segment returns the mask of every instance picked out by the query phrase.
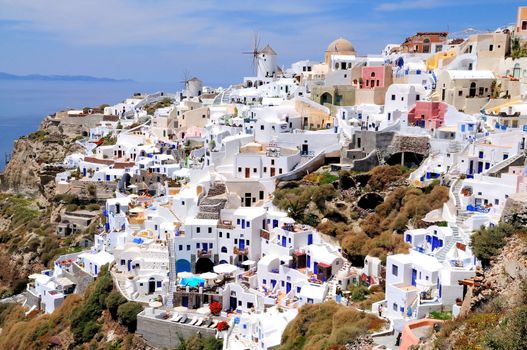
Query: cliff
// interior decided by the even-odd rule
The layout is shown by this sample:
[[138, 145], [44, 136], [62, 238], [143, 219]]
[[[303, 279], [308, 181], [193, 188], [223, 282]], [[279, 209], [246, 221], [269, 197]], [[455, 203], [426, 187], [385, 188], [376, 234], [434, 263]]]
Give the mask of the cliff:
[[62, 162], [66, 155], [80, 151], [82, 147], [75, 143], [75, 139], [81, 135], [68, 133], [64, 133], [60, 124], [52, 121], [48, 116], [41, 124], [37, 131], [21, 138], [16, 141], [11, 159], [3, 173], [0, 174], [0, 191], [5, 192], [11, 192], [31, 196], [41, 196], [47, 199], [53, 197], [54, 187], [54, 177], [59, 170], [48, 169], [45, 165]]

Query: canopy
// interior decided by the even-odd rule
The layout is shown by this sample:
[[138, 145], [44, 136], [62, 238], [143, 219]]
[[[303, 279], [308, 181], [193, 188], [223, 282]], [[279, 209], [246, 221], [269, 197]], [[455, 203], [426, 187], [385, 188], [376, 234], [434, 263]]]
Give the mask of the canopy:
[[175, 307], [174, 310], [176, 312], [184, 312], [188, 311], [188, 308], [184, 306], [177, 306], [179, 307]]
[[216, 273], [211, 272], [208, 272], [201, 274], [200, 277], [205, 279], [208, 280], [216, 279], [218, 276], [218, 274]]
[[238, 270], [238, 267], [234, 265], [230, 264], [220, 264], [213, 267], [214, 272], [221, 274], [231, 274]]
[[189, 278], [195, 276], [191, 273], [186, 271], [181, 272], [177, 273], [177, 277], [182, 278]]
[[145, 209], [142, 207], [139, 206], [135, 207], [129, 210], [130, 213], [139, 213], [144, 212]]
[[256, 262], [252, 260], [247, 260], [243, 262], [242, 261], [242, 265], [246, 266], [250, 266], [255, 264]]

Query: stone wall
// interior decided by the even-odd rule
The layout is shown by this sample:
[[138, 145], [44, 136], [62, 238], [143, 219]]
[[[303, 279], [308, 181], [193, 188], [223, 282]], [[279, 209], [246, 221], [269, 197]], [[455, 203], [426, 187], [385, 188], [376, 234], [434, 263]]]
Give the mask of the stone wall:
[[202, 327], [198, 327], [176, 323], [171, 321], [163, 320], [145, 316], [143, 311], [137, 318], [137, 327], [136, 334], [141, 335], [148, 344], [157, 348], [164, 348], [173, 349], [180, 345], [180, 339], [185, 339], [198, 334], [205, 338], [215, 336], [217, 330]]
[[393, 154], [403, 152], [410, 152], [420, 154], [426, 156], [428, 155], [430, 146], [429, 145], [429, 137], [417, 136], [396, 135], [387, 150], [389, 154]]

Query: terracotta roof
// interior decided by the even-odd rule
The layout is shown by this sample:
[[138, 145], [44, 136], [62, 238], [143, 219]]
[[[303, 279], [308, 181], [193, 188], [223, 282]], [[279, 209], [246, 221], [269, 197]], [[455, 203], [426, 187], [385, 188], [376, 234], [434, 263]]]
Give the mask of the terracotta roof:
[[113, 169], [123, 169], [131, 167], [132, 167], [136, 164], [133, 162], [117, 162], [119, 163], [115, 163]]
[[103, 117], [103, 121], [108, 121], [115, 122], [119, 121], [119, 117], [114, 115], [106, 115]]
[[113, 160], [105, 159], [101, 159], [93, 157], [85, 157], [84, 160], [86, 162], [97, 164], [102, 164], [109, 165], [114, 164], [114, 162]]

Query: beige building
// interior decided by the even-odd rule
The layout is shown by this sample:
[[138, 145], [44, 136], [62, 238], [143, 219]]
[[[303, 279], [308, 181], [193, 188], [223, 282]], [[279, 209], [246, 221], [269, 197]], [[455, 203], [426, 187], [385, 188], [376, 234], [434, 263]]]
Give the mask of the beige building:
[[478, 113], [481, 109], [489, 100], [492, 94], [492, 90], [496, 80], [494, 74], [490, 71], [484, 71], [474, 70], [470, 71], [456, 70], [444, 70], [439, 73], [436, 89], [435, 99], [454, 106], [459, 110], [469, 114]]
[[[312, 129], [310, 130], [329, 128], [333, 127], [334, 121], [329, 107], [308, 99], [307, 98], [297, 97], [295, 100], [295, 110], [301, 117], [301, 123], [302, 129]], [[320, 99], [319, 93], [321, 92], [316, 92]]]
[[331, 57], [334, 55], [345, 56], [345, 55], [356, 56], [356, 52], [351, 42], [341, 37], [335, 40], [329, 44], [325, 53], [325, 65], [329, 65], [331, 61]]
[[497, 74], [500, 69], [500, 63], [510, 51], [510, 34], [506, 33], [486, 33], [484, 34], [478, 34], [470, 36], [465, 42], [460, 45], [459, 50], [459, 54], [474, 54], [476, 57], [477, 66], [471, 68], [477, 70], [489, 70]]
[[514, 32], [515, 36], [518, 36], [523, 39], [527, 38], [527, 6], [520, 6], [519, 8], [518, 6], [517, 18], [515, 30]]

